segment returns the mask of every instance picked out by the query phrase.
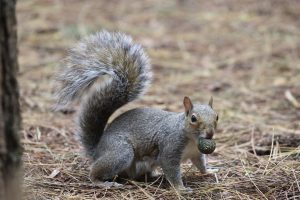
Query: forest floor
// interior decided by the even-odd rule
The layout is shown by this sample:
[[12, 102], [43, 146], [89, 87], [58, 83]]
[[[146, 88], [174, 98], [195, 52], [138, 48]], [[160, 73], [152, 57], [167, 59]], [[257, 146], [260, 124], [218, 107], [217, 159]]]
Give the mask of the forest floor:
[[[105, 1], [97, 1], [21, 0], [17, 4], [19, 48], [19, 80], [23, 121], [22, 136], [22, 143], [24, 147], [24, 177], [25, 195], [27, 199], [191, 199], [300, 199], [300, 25], [300, 2], [296, 0], [244, 0], [205, 1], [185, 0]], [[153, 85], [145, 96], [121, 109], [118, 113], [131, 108], [149, 106], [177, 112], [183, 112], [182, 100], [185, 95], [189, 96], [195, 101], [206, 103], [212, 94], [214, 98], [214, 107], [218, 112], [220, 117], [218, 130], [215, 136], [217, 147], [216, 151], [207, 157], [209, 165], [220, 168], [216, 174], [201, 175], [190, 163], [182, 164], [184, 184], [193, 189], [193, 193], [180, 195], [170, 188], [164, 176], [143, 182], [127, 180], [122, 188], [102, 188], [93, 184], [88, 178], [89, 162], [82, 154], [82, 150], [75, 138], [75, 112], [65, 113], [53, 111], [54, 99], [54, 90], [53, 77], [62, 66], [58, 64], [67, 55], [67, 49], [73, 46], [75, 42], [86, 35], [102, 29], [123, 31], [129, 34], [145, 48], [151, 59], [154, 73]]]

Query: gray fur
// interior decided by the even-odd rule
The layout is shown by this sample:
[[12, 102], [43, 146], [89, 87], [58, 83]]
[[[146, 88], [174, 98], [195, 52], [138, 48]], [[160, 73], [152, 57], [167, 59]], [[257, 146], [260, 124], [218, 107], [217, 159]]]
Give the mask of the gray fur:
[[[60, 86], [57, 93], [58, 99], [58, 105], [67, 105], [72, 101], [82, 96], [85, 91], [89, 91], [86, 99], [81, 104], [81, 109], [78, 123], [82, 142], [88, 155], [92, 157], [93, 161], [91, 168], [90, 176], [93, 181], [111, 179], [117, 175], [124, 175], [131, 178], [135, 178], [146, 173], [153, 171], [157, 166], [161, 166], [169, 182], [178, 189], [184, 189], [180, 171], [180, 163], [189, 158], [201, 172], [206, 173], [205, 156], [201, 154], [197, 148], [197, 141], [199, 137], [212, 137], [216, 126], [216, 114], [211, 105], [193, 105], [189, 98], [185, 96], [185, 112], [177, 113], [149, 108], [141, 108], [128, 111], [117, 117], [111, 124], [107, 124], [108, 119], [114, 111], [144, 93], [151, 79], [150, 65], [147, 57], [140, 46], [132, 42], [130, 37], [121, 33], [100, 32], [81, 41], [76, 47], [72, 49], [66, 63], [68, 67], [58, 78]], [[112, 78], [103, 84], [96, 82], [97, 78], [107, 74]], [[197, 116], [197, 122], [191, 122], [191, 115]], [[96, 86], [89, 90], [92, 85]]]
[[57, 97], [57, 105], [61, 107], [66, 106], [72, 101], [81, 97], [83, 93], [89, 89], [100, 76], [107, 75], [111, 76], [111, 79], [103, 85], [98, 85], [89, 95], [88, 99], [82, 103], [82, 108], [79, 117], [79, 129], [81, 140], [85, 148], [88, 155], [93, 156], [95, 147], [98, 143], [108, 119], [113, 112], [125, 104], [135, 99], [146, 91], [151, 79], [151, 74], [149, 61], [147, 56], [144, 52], [140, 45], [132, 43], [132, 38], [122, 33], [111, 33], [103, 31], [86, 38], [79, 42], [75, 47], [70, 50], [69, 55], [65, 61], [66, 69], [57, 77], [58, 87], [56, 95]]

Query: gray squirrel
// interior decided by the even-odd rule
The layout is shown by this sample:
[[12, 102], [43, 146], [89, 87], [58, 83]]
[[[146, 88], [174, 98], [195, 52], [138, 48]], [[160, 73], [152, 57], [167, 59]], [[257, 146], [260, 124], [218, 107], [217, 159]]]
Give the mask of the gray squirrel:
[[[189, 97], [183, 97], [184, 112], [179, 113], [150, 108], [138, 108], [130, 110], [120, 115], [109, 124], [108, 118], [118, 109], [124, 105], [136, 99], [144, 93], [150, 84], [152, 75], [151, 68], [148, 57], [140, 45], [132, 42], [132, 38], [124, 33], [101, 31], [82, 40], [70, 50], [65, 62], [66, 67], [57, 78], [58, 87], [56, 92], [57, 98], [57, 106], [64, 107], [77, 99], [81, 100], [78, 122], [79, 136], [86, 153], [92, 161], [90, 177], [93, 182], [111, 180], [117, 175], [135, 178], [147, 173], [151, 173], [154, 169], [160, 166], [170, 184], [178, 190], [186, 190], [182, 181], [180, 163], [190, 159], [195, 166], [199, 169], [201, 173], [206, 173], [206, 160], [205, 155], [200, 153], [196, 146], [198, 137], [212, 138], [217, 125], [218, 116], [212, 107], [212, 97], [208, 104], [193, 104]], [[99, 81], [99, 79], [104, 77], [109, 77], [105, 80]]]

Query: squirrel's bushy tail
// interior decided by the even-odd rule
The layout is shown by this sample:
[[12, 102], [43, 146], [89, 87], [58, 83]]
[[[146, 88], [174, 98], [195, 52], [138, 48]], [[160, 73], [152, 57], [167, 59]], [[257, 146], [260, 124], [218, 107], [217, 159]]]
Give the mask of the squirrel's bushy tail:
[[[80, 137], [87, 154], [93, 156], [96, 147], [100, 139], [109, 117], [111, 116], [113, 112], [125, 104], [135, 99], [145, 91], [151, 79], [151, 68], [147, 56], [140, 45], [133, 43], [131, 37], [121, 33], [112, 33], [105, 31], [101, 31], [82, 40], [70, 51], [65, 63], [67, 68], [61, 73], [57, 79], [58, 84], [57, 95], [57, 106], [63, 106], [67, 105], [74, 100], [80, 98], [87, 90], [87, 99], [82, 102], [79, 118]], [[109, 79], [103, 83], [96, 80], [103, 75], [110, 75]]]

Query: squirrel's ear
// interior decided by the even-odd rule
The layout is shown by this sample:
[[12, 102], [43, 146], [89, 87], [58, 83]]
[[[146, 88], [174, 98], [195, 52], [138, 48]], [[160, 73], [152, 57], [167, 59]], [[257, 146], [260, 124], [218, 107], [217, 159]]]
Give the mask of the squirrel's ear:
[[186, 117], [193, 108], [193, 105], [190, 99], [190, 98], [185, 96], [183, 102], [185, 109]]
[[211, 96], [208, 104], [212, 109], [213, 107], [213, 97]]

